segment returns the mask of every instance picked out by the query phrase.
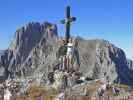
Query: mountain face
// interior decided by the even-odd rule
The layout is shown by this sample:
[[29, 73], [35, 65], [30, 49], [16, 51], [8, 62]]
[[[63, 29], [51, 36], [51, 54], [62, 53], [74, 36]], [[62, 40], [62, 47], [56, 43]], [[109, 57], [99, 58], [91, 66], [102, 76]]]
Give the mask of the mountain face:
[[9, 71], [10, 77], [15, 77], [14, 75], [20, 71], [21, 66], [25, 61], [26, 59], [29, 55], [32, 50], [36, 47], [43, 37], [48, 38], [52, 38], [56, 36], [56, 37], [58, 36], [57, 32], [57, 28], [56, 25], [46, 22], [42, 24], [38, 23], [30, 22], [32, 23], [28, 23], [26, 26], [22, 27], [15, 32], [15, 35], [13, 41], [12, 40], [11, 44], [7, 50], [3, 51], [0, 57], [1, 66], [4, 66], [5, 69]]
[[133, 61], [128, 59], [127, 62], [128, 66], [130, 70], [133, 70]]
[[[11, 78], [16, 77], [25, 76], [32, 76], [43, 75], [47, 76], [47, 75], [58, 62], [56, 58], [56, 54], [59, 47], [57, 28], [57, 26], [53, 24], [46, 22], [42, 24], [31, 22], [33, 23], [29, 23], [25, 26], [19, 29], [15, 32], [15, 36], [8, 49], [4, 51], [0, 52], [0, 78], [5, 79], [9, 77]], [[112, 44], [107, 41], [103, 40], [86, 40], [79, 37], [78, 36], [79, 44], [79, 48], [81, 67], [80, 65], [79, 71], [83, 73], [83, 76], [88, 77], [95, 79], [99, 79], [104, 78], [112, 82], [118, 82], [126, 84], [133, 85], [133, 79], [132, 74], [133, 76], [132, 68], [133, 68], [131, 63], [127, 60], [125, 54], [122, 49], [118, 48]], [[74, 67], [77, 67], [75, 63]]]
[[81, 69], [84, 73], [84, 74], [88, 76], [92, 76], [92, 77], [97, 79], [105, 77], [108, 80], [114, 82], [119, 82], [121, 83], [133, 85], [133, 79], [132, 77], [133, 73], [132, 71], [127, 64], [127, 60], [125, 54], [122, 49], [116, 47], [112, 44], [107, 41], [103, 40], [85, 40], [81, 42], [80, 43], [80, 47], [81, 63], [82, 63], [81, 66], [82, 66]]

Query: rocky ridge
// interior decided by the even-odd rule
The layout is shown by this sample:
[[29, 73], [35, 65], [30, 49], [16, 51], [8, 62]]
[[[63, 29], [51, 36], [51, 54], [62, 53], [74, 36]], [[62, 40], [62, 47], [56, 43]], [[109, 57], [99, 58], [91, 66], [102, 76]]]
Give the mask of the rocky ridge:
[[[22, 27], [15, 32], [15, 35], [13, 41], [12, 40], [11, 44], [7, 50], [3, 51], [3, 53], [0, 57], [1, 58], [0, 60], [1, 66], [5, 66], [3, 67], [8, 71], [9, 71], [8, 73], [11, 78], [15, 77], [18, 75], [16, 74], [21, 75], [23, 71], [22, 67], [21, 67], [28, 57], [30, 53], [30, 52], [34, 51], [37, 46], [40, 42], [42, 39], [42, 41], [45, 40], [41, 38], [51, 38], [55, 37], [57, 38], [58, 36], [57, 29], [56, 25], [46, 22], [42, 24], [38, 23], [30, 22], [32, 23], [29, 23], [25, 26]], [[5, 76], [4, 74], [3, 76]]]
[[[59, 45], [58, 40], [57, 25], [46, 22], [42, 24], [38, 23], [30, 22], [32, 23], [29, 23], [25, 26], [19, 29], [15, 32], [15, 36], [8, 49], [4, 51], [3, 52], [0, 56], [0, 60], [1, 66], [0, 68], [4, 69], [0, 74], [3, 79], [18, 77], [36, 76], [47, 76], [47, 73], [57, 64], [56, 61], [56, 53], [58, 49]], [[121, 83], [131, 85], [133, 85], [133, 79], [132, 77], [133, 73], [127, 62], [126, 56], [123, 50], [117, 47], [105, 40], [98, 40], [100, 39], [92, 40], [87, 40], [80, 38], [78, 38], [79, 42], [79, 46], [80, 58], [81, 65], [79, 71], [82, 72], [84, 77], [87, 77], [95, 79], [106, 78], [106, 80], [110, 80], [112, 82]]]

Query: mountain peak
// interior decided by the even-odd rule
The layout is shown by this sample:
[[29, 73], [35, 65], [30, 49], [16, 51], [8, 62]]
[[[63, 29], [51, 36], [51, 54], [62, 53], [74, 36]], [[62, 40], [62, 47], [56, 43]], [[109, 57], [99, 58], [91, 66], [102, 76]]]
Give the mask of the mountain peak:
[[12, 41], [10, 46], [9, 49], [14, 50], [18, 50], [16, 49], [20, 47], [21, 48], [22, 48], [29, 44], [30, 42], [31, 46], [34, 45], [39, 42], [44, 35], [46, 35], [48, 37], [52, 37], [53, 35], [58, 36], [57, 31], [57, 26], [54, 24], [48, 23], [50, 22], [45, 22], [41, 24], [38, 22], [30, 22], [28, 23], [24, 26], [23, 26], [16, 31], [15, 34], [13, 41]]
[[[34, 22], [30, 22], [23, 26], [16, 31], [15, 34], [14, 38], [7, 52], [2, 53], [2, 56], [0, 56], [2, 64], [13, 76], [15, 72], [15, 78], [17, 75], [16, 73], [22, 74], [27, 76], [30, 75], [36, 75], [36, 73], [42, 73], [40, 74], [48, 73], [48, 67], [52, 68], [57, 65], [56, 64], [56, 56], [58, 49], [58, 39], [57, 26], [54, 24], [47, 22], [42, 23]], [[127, 60], [125, 54], [123, 50], [110, 43], [109, 41], [101, 39], [90, 40], [86, 40], [81, 37], [75, 37], [78, 39], [79, 43], [79, 48], [80, 59], [81, 65], [79, 69], [83, 74], [86, 77], [91, 77], [94, 79], [98, 78], [107, 77], [109, 77], [111, 82], [117, 82], [121, 81], [121, 83], [128, 84], [132, 85], [133, 79], [132, 77], [131, 79], [132, 71], [132, 63], [128, 63], [131, 67], [128, 67]], [[127, 74], [123, 76], [123, 72]], [[104, 73], [107, 73], [106, 76], [104, 76]]]

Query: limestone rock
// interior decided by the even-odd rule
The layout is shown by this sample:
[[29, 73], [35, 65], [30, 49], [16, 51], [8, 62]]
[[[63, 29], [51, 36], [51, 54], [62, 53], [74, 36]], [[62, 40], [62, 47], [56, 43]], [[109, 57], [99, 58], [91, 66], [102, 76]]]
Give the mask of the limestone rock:
[[[0, 57], [0, 61], [5, 68], [9, 71], [11, 75], [9, 76], [14, 77], [15, 77], [16, 73], [20, 75], [21, 73], [19, 72], [22, 64], [23, 64], [29, 55], [32, 50], [37, 46], [35, 45], [38, 45], [42, 39], [42, 37], [47, 38], [45, 39], [49, 38], [58, 37], [57, 28], [55, 24], [50, 24], [52, 23], [45, 22], [41, 24], [37, 22], [31, 22], [27, 24], [27, 25], [20, 28], [15, 32], [15, 35], [12, 42], [11, 43], [8, 49], [2, 52], [1, 51]], [[45, 42], [44, 40], [43, 42]]]
[[[83, 71], [86, 76], [90, 76], [94, 78], [99, 78], [97, 79], [105, 78], [110, 81], [113, 82], [119, 82], [121, 83], [133, 85], [133, 77], [132, 79], [133, 72], [128, 68], [127, 64], [127, 60], [125, 54], [123, 50], [115, 46], [107, 41], [103, 40], [98, 40], [99, 39], [95, 40], [82, 40], [80, 43], [79, 49], [80, 49], [81, 62], [81, 66], [80, 69], [82, 73]], [[125, 73], [127, 74], [124, 74]]]
[[[53, 68], [55, 66], [58, 64], [56, 60], [56, 54], [59, 46], [58, 44], [58, 40], [57, 25], [46, 22], [42, 24], [32, 22], [27, 24], [27, 25], [22, 27], [15, 32], [15, 36], [8, 49], [4, 51], [0, 52], [0, 61], [2, 70], [7, 72], [7, 73], [11, 75], [4, 75], [6, 76], [10, 76], [11, 78], [19, 76], [23, 76], [28, 77], [26, 76], [38, 77], [43, 76], [45, 79], [48, 74]], [[82, 72], [84, 77], [87, 77], [95, 79], [100, 79], [104, 78], [112, 82], [118, 82], [126, 84], [133, 85], [133, 79], [132, 74], [133, 76], [132, 63], [129, 61], [127, 61], [124, 51], [109, 42], [105, 40], [95, 39], [97, 40], [86, 40], [80, 37], [76, 37], [79, 41], [79, 48], [81, 67], [80, 65], [79, 71]], [[2, 76], [2, 74], [4, 72], [0, 72]]]
[[133, 70], [133, 61], [128, 59], [127, 62], [127, 66], [128, 64], [129, 69]]

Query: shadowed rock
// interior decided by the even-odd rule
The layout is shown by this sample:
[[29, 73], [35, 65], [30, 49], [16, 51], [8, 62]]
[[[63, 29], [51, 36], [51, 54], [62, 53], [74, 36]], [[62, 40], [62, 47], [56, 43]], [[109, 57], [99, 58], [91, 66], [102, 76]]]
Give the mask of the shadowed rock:
[[25, 61], [26, 59], [29, 55], [32, 50], [33, 49], [38, 45], [42, 38], [43, 37], [48, 38], [52, 38], [54, 36], [58, 36], [57, 32], [57, 28], [56, 25], [46, 22], [42, 24], [33, 22], [29, 23], [27, 25], [20, 28], [15, 32], [15, 35], [12, 42], [11, 43], [8, 49], [8, 50], [3, 51], [3, 53], [1, 53], [0, 58], [1, 58], [0, 61], [5, 68], [11, 73], [11, 77], [15, 77], [13, 76], [17, 73], [15, 72], [19, 73], [21, 66]]
[[[56, 25], [47, 22], [42, 24], [38, 23], [30, 22], [32, 23], [29, 23], [25, 26], [21, 28], [16, 31], [15, 36], [9, 47], [9, 49], [4, 51], [3, 53], [0, 53], [0, 60], [1, 64], [6, 71], [10, 74], [10, 77], [27, 76], [37, 76], [42, 75], [47, 76], [48, 72], [50, 72], [56, 64], [56, 53], [58, 49], [59, 45], [58, 44], [58, 38], [57, 29]], [[123, 50], [115, 46], [107, 41], [98, 39], [94, 40], [86, 40], [80, 37], [76, 37], [79, 41], [79, 48], [81, 67], [80, 65], [79, 71], [83, 73], [83, 76], [95, 79], [100, 79], [105, 78], [105, 79], [110, 81], [111, 82], [118, 82], [126, 84], [133, 85], [133, 79], [132, 75], [133, 75], [131, 63], [126, 63], [129, 62], [126, 58], [125, 54]], [[74, 66], [76, 67], [76, 63]]]

